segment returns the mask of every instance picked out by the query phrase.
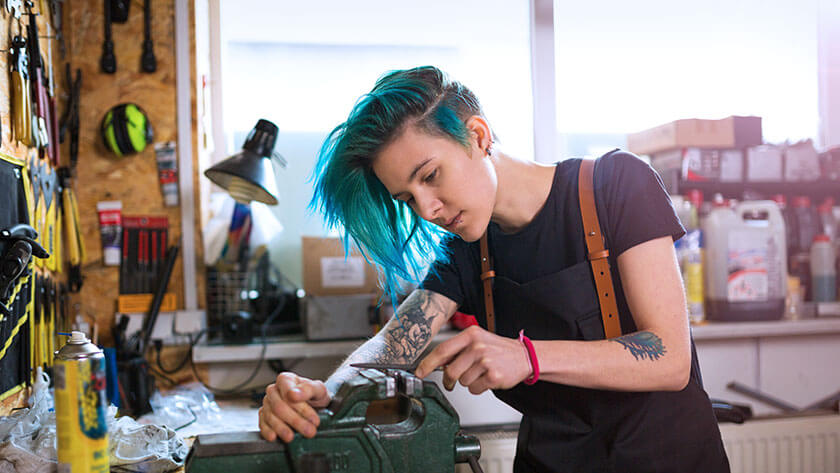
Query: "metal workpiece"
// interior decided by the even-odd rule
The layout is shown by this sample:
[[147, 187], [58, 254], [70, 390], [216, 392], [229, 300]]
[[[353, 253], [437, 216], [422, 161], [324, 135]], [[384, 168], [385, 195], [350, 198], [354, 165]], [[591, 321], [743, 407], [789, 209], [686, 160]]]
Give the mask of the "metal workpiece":
[[288, 445], [280, 441], [268, 442], [257, 432], [245, 432], [198, 436], [186, 461], [186, 473], [300, 473], [304, 472], [401, 473], [454, 472], [456, 463], [476, 463], [481, 451], [476, 437], [460, 433], [459, 416], [434, 382], [421, 380], [407, 371], [366, 369], [345, 383], [327, 407], [319, 411], [320, 425], [314, 438], [308, 439], [297, 433]]

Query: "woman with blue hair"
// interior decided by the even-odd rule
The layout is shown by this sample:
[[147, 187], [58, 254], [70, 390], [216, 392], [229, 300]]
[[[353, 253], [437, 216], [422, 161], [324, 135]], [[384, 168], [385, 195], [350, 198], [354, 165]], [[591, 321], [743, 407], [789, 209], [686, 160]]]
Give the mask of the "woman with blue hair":
[[458, 382], [475, 394], [488, 390], [523, 414], [515, 463], [515, 472], [595, 471], [604, 472], [717, 472], [730, 471], [710, 401], [702, 386], [698, 362], [689, 330], [683, 288], [672, 242], [685, 234], [657, 173], [634, 155], [616, 150], [594, 160], [567, 159], [551, 166], [515, 158], [494, 147], [494, 135], [475, 94], [434, 67], [422, 67], [385, 74], [324, 142], [316, 169], [313, 206], [322, 212], [327, 224], [344, 230], [345, 246], [356, 245], [380, 268], [386, 292], [394, 297], [403, 281], [420, 283], [397, 308], [396, 316], [376, 335], [359, 347], [325, 383], [284, 372], [268, 387], [259, 418], [260, 429], [265, 439], [291, 441], [295, 431], [312, 438], [319, 424], [315, 409], [326, 405], [344, 381], [355, 375], [354, 362], [414, 364], [456, 310], [474, 314], [479, 323], [436, 346], [419, 364], [414, 374], [423, 377], [443, 366], [443, 384], [449, 390]]

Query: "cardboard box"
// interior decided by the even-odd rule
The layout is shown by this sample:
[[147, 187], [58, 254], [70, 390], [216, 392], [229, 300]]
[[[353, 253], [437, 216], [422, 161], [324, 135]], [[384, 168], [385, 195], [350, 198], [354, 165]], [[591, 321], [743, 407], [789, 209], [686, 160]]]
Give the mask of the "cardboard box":
[[664, 151], [688, 147], [722, 149], [737, 149], [762, 144], [761, 118], [750, 116], [731, 116], [720, 120], [686, 119], [679, 120], [640, 132], [628, 134], [627, 139], [628, 150], [634, 153], [648, 155]]
[[377, 272], [373, 266], [369, 264], [358, 251], [354, 251], [345, 258], [343, 244], [339, 238], [310, 237], [302, 236], [303, 288], [309, 296], [325, 296], [378, 293]]
[[747, 169], [747, 173], [746, 180], [750, 182], [781, 182], [783, 175], [783, 149], [774, 145], [762, 145], [748, 148], [746, 153]]
[[678, 193], [679, 182], [686, 181], [742, 182], [743, 178], [743, 151], [736, 149], [706, 149], [692, 147], [688, 148], [682, 148], [651, 154], [651, 165], [661, 176], [668, 192], [673, 194]]
[[784, 152], [784, 180], [792, 182], [815, 181], [821, 178], [821, 173], [819, 155], [811, 140], [809, 139], [786, 146]]

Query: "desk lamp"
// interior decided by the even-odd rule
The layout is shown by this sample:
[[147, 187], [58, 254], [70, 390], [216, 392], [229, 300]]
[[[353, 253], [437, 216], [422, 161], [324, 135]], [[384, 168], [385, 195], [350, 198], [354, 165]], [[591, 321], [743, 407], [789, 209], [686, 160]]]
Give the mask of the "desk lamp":
[[283, 168], [287, 164], [283, 157], [273, 151], [275, 145], [278, 129], [276, 125], [266, 119], [260, 119], [248, 135], [240, 152], [218, 163], [205, 171], [205, 176], [213, 182], [225, 190], [238, 202], [244, 204], [256, 201], [269, 205], [274, 205], [278, 204], [276, 182], [272, 166], [272, 159], [276, 159]]

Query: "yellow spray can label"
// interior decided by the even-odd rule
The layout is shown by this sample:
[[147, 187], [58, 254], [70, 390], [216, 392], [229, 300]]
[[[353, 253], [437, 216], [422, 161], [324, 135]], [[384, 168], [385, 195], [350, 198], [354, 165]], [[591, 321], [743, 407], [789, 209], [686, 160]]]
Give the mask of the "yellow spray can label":
[[106, 415], [105, 378], [105, 360], [101, 353], [81, 359], [56, 360], [55, 371], [55, 405], [58, 441], [58, 473], [109, 473], [109, 459]]

